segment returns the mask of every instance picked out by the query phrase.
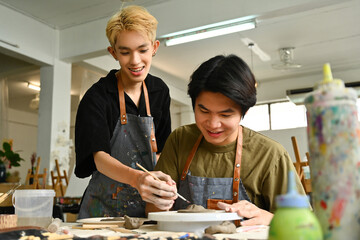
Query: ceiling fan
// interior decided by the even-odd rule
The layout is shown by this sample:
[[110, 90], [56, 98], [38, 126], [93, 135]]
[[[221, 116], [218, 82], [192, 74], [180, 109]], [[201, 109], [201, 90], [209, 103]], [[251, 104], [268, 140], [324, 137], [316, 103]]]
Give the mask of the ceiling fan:
[[285, 48], [281, 48], [279, 49], [280, 63], [272, 64], [272, 67], [277, 70], [284, 70], [297, 69], [301, 67], [302, 65], [293, 62], [293, 50], [296, 48], [292, 47], [287, 47]]
[[248, 38], [241, 38], [241, 40], [245, 45], [249, 47], [252, 52], [253, 53], [257, 55], [262, 61], [266, 62], [271, 60], [271, 57], [266, 53], [252, 40]]

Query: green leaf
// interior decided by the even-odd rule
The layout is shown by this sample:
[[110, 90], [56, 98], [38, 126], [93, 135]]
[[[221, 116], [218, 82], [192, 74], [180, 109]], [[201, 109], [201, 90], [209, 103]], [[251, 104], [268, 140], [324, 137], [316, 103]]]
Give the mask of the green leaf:
[[14, 154], [12, 151], [10, 152], [5, 152], [5, 157], [10, 160], [11, 159], [13, 158]]
[[4, 142], [3, 145], [3, 147], [4, 151], [0, 150], [0, 157], [3, 159], [0, 159], [0, 163], [4, 163], [4, 160], [6, 160], [9, 162], [10, 166], [12, 166], [16, 167], [20, 166], [20, 161], [24, 161], [24, 159], [20, 157], [20, 155], [19, 154], [14, 152], [11, 150], [11, 146], [8, 142]]
[[8, 142], [4, 142], [3, 144], [3, 148], [5, 151], [6, 152], [13, 151], [11, 150], [11, 146]]
[[17, 167], [21, 165], [17, 162], [15, 162], [11, 164], [13, 167]]

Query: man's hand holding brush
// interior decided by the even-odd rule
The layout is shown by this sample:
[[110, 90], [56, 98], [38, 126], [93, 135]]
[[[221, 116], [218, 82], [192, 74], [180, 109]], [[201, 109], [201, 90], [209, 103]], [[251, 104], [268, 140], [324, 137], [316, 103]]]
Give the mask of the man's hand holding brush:
[[176, 183], [172, 180], [170, 176], [160, 171], [155, 171], [149, 172], [139, 164], [136, 165], [145, 172], [139, 176], [136, 183], [137, 187], [136, 188], [139, 192], [141, 196], [144, 201], [152, 204], [160, 210], [166, 211], [171, 209], [173, 205], [176, 198], [178, 197]]

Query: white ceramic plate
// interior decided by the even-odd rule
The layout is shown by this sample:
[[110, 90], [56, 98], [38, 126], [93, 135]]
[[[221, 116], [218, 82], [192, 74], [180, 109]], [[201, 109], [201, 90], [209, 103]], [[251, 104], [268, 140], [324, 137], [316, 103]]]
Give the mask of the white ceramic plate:
[[157, 225], [158, 229], [164, 231], [187, 232], [191, 232], [204, 231], [204, 229], [212, 225], [216, 225], [220, 224], [224, 221], [230, 221], [242, 219], [242, 217], [238, 216], [237, 213], [228, 213], [222, 210], [219, 210], [214, 212], [196, 213], [178, 213], [177, 211], [157, 212], [149, 213], [148, 218], [150, 220], [157, 221]]
[[117, 220], [111, 220], [115, 218], [113, 217], [96, 217], [92, 218], [86, 218], [77, 220], [76, 222], [80, 223], [91, 224], [113, 224], [124, 223], [124, 219], [122, 218], [116, 217], [115, 219]]

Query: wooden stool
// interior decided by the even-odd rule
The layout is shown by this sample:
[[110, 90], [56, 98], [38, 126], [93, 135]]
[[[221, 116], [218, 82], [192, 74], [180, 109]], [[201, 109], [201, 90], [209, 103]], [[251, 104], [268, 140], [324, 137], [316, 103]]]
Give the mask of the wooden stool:
[[[31, 169], [28, 169], [28, 172], [26, 177], [25, 184], [28, 187], [26, 188], [41, 189], [45, 189], [46, 185], [47, 170], [48, 169], [44, 168], [44, 172], [43, 174], [39, 174], [40, 163], [41, 159], [39, 156], [37, 159], [37, 163], [35, 171], [33, 174]], [[40, 184], [39, 179], [43, 178], [41, 186]], [[30, 182], [31, 177], [33, 179], [33, 183], [31, 185]]]
[[297, 141], [294, 135], [291, 138], [295, 155], [296, 161], [294, 164], [296, 171], [300, 179], [306, 193], [308, 194], [312, 192], [311, 181], [311, 179], [305, 179], [303, 168], [305, 166], [309, 166], [310, 161], [310, 157], [308, 152], [307, 151], [306, 156], [308, 160], [307, 162], [302, 162], [301, 159], [299, 152]]
[[62, 182], [65, 180], [66, 187], [67, 187], [69, 182], [68, 179], [67, 175], [65, 170], [63, 170], [63, 175], [61, 175], [59, 166], [58, 161], [56, 158], [55, 160], [57, 175], [58, 176], [55, 176], [53, 171], [51, 171], [51, 176], [53, 188], [54, 189], [56, 193], [58, 193], [57, 189], [60, 189], [60, 196], [64, 196], [65, 195], [65, 191], [64, 186]]

